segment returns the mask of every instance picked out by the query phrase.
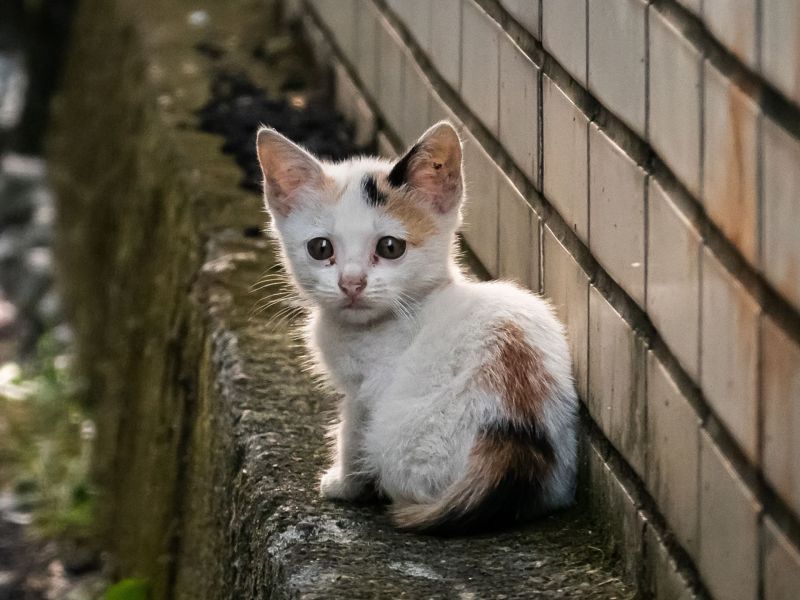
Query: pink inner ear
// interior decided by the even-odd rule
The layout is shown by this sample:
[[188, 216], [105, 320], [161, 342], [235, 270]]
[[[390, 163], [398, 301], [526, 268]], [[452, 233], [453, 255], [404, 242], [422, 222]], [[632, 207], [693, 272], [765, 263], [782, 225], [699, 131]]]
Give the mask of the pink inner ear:
[[426, 193], [439, 212], [444, 213], [452, 209], [459, 199], [458, 191], [459, 183], [458, 171], [440, 160], [430, 157], [420, 157], [418, 164], [412, 166], [409, 176], [409, 183], [414, 187]]
[[318, 164], [311, 158], [295, 152], [283, 152], [279, 149], [269, 154], [265, 154], [262, 166], [266, 188], [267, 201], [271, 207], [284, 216], [288, 215], [297, 200], [298, 191], [302, 188], [320, 188], [323, 184], [323, 174]]
[[292, 196], [296, 191], [300, 187], [305, 183], [314, 183], [314, 174], [307, 169], [300, 167], [277, 168], [275, 174], [271, 179], [270, 183], [276, 187], [276, 191], [282, 196], [288, 198]]
[[320, 165], [313, 156], [275, 132], [263, 131], [259, 133], [257, 150], [259, 159], [265, 179], [266, 197], [269, 207], [284, 216], [288, 215], [297, 199], [297, 192], [302, 187], [322, 187], [324, 177]]
[[281, 169], [277, 167], [274, 171], [265, 173], [265, 177], [267, 189], [267, 199], [271, 206], [284, 216], [287, 216], [291, 209], [295, 192], [307, 181], [309, 174], [302, 169], [289, 167]]

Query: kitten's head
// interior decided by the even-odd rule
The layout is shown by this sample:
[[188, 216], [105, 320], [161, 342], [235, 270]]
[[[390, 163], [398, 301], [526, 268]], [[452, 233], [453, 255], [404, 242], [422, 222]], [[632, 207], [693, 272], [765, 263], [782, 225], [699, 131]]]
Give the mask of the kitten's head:
[[272, 129], [263, 128], [258, 132], [257, 151], [264, 177], [265, 201], [283, 249], [285, 263], [302, 293], [335, 318], [352, 323], [366, 323], [393, 313], [399, 315], [450, 276], [453, 237], [460, 221], [460, 208], [463, 192], [461, 142], [452, 124], [441, 122], [432, 127], [396, 162], [370, 158], [359, 158], [335, 164], [322, 162]]

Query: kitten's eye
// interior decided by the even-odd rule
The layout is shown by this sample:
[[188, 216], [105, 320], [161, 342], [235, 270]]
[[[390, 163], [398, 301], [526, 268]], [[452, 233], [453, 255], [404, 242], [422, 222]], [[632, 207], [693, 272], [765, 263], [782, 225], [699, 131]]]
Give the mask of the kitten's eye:
[[376, 253], [380, 257], [388, 259], [398, 259], [405, 253], [406, 243], [404, 240], [389, 236], [387, 236], [380, 239], [377, 244]]
[[307, 243], [307, 249], [310, 256], [316, 260], [326, 260], [332, 257], [334, 252], [332, 242], [326, 238], [319, 237], [311, 239]]

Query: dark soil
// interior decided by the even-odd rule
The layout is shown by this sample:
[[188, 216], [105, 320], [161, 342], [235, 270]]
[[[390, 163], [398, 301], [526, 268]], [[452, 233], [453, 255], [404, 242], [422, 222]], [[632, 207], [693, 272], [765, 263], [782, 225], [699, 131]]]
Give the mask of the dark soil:
[[[225, 142], [222, 151], [233, 155], [245, 172], [243, 186], [254, 191], [261, 191], [261, 175], [255, 151], [255, 135], [260, 124], [272, 127], [321, 158], [335, 161], [345, 159], [355, 155], [372, 153], [373, 147], [359, 147], [352, 142], [352, 128], [335, 109], [330, 91], [325, 89], [290, 91], [294, 86], [290, 76], [282, 87], [287, 92], [278, 97], [269, 97], [266, 91], [255, 85], [247, 76], [240, 73], [220, 72], [215, 79], [212, 90], [212, 100], [199, 112], [201, 129], [224, 136]], [[207, 54], [220, 52], [216, 48], [205, 45], [197, 50]]]
[[78, 590], [98, 590], [103, 587], [100, 555], [92, 545], [73, 541], [60, 543], [31, 536], [29, 527], [18, 522], [12, 517], [14, 511], [0, 510], [0, 600], [43, 600], [49, 598], [65, 598], [71, 591], [77, 597], [94, 597], [91, 591], [86, 596]]
[[43, 598], [45, 590], [41, 586], [43, 574], [47, 573], [47, 568], [52, 559], [52, 550], [48, 550], [44, 544], [34, 542], [26, 537], [25, 526], [10, 522], [0, 516], [0, 600], [31, 600]]

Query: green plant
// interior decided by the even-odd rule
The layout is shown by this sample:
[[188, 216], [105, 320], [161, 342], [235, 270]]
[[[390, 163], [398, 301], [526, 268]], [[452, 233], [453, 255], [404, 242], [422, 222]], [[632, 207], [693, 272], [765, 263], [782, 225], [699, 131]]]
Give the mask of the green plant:
[[14, 493], [21, 508], [30, 510], [35, 528], [48, 537], [85, 537], [91, 534], [94, 496], [89, 477], [92, 442], [94, 438], [94, 425], [79, 401], [81, 385], [72, 372], [70, 356], [52, 336], [44, 336], [40, 342], [37, 357], [31, 364], [23, 366], [10, 363], [0, 366], [0, 489]]
[[104, 600], [146, 600], [149, 596], [149, 585], [147, 581], [140, 579], [125, 579], [109, 587], [103, 597]]

